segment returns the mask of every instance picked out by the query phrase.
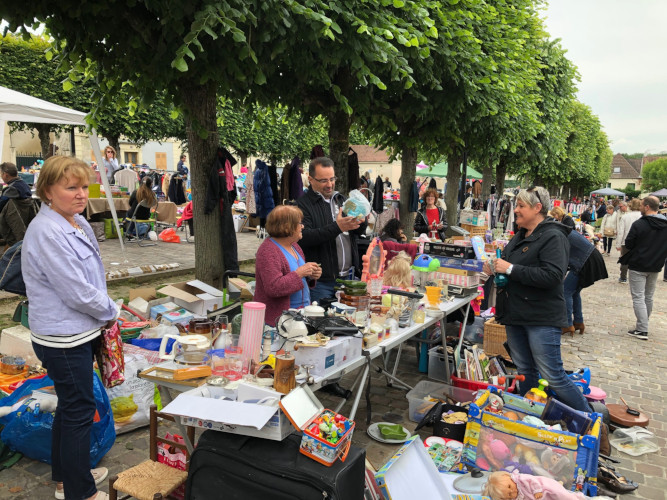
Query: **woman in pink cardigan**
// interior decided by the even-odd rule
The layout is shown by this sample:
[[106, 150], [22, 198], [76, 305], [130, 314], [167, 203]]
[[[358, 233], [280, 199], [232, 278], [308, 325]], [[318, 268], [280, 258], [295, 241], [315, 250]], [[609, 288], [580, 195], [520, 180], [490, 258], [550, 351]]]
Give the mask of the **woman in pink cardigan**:
[[306, 263], [303, 252], [297, 243], [302, 237], [302, 211], [295, 206], [283, 205], [273, 209], [268, 216], [265, 227], [270, 237], [261, 244], [256, 255], [256, 287], [254, 300], [266, 304], [265, 322], [272, 327], [283, 311], [292, 308], [301, 308], [310, 304], [309, 285], [313, 287], [315, 282], [320, 276], [322, 271], [319, 265], [313, 262]]

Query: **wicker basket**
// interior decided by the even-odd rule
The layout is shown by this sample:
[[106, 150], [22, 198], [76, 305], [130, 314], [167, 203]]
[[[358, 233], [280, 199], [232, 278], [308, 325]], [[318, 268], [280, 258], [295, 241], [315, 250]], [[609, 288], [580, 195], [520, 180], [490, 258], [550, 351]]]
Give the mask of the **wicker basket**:
[[488, 230], [488, 226], [478, 226], [467, 224], [460, 224], [460, 227], [465, 230], [469, 232], [471, 236], [475, 236], [477, 235], [484, 236], [487, 230]]
[[508, 359], [511, 359], [503, 344], [507, 341], [505, 326], [500, 324], [496, 323], [494, 317], [484, 323], [484, 334], [483, 347], [484, 351], [487, 356], [501, 356]]

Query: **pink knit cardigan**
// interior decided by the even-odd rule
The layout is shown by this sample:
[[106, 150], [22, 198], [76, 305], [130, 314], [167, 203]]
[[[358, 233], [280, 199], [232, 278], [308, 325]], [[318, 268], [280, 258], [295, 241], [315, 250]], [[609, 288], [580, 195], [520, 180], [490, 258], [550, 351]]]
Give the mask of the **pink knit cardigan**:
[[[276, 243], [267, 238], [260, 246], [256, 254], [256, 284], [254, 300], [266, 304], [265, 323], [274, 327], [276, 321], [283, 311], [289, 309], [290, 303], [290, 295], [302, 289], [303, 282], [296, 272], [291, 272], [287, 260]], [[297, 243], [292, 245], [305, 261], [304, 253]], [[314, 286], [314, 282], [309, 281], [310, 287]]]

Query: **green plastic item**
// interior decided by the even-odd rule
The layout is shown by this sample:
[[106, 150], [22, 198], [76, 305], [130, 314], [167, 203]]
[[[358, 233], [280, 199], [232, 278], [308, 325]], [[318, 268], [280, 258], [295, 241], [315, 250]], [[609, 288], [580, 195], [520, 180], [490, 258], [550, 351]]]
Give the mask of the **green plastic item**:
[[393, 439], [397, 440], [406, 439], [407, 435], [400, 424], [395, 424], [391, 425], [385, 424], [379, 424], [378, 427], [383, 438], [388, 439]]

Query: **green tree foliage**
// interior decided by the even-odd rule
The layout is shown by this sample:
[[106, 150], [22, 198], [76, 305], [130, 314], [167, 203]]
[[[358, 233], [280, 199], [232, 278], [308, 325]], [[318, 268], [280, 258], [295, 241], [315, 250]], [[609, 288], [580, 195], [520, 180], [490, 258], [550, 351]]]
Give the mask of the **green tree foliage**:
[[[95, 109], [89, 118], [93, 124], [98, 120], [98, 113], [121, 88], [126, 87], [128, 98], [149, 107], [162, 90], [183, 110], [192, 169], [194, 215], [202, 228], [195, 252], [197, 277], [220, 287], [223, 273], [220, 213], [203, 214], [209, 167], [219, 144], [216, 115], [218, 94], [246, 100], [252, 91], [252, 99], [272, 107], [280, 97], [288, 105], [311, 116], [328, 112], [340, 106], [349, 111], [349, 99], [362, 85], [382, 85], [371, 66], [393, 67], [394, 78], [409, 81], [411, 68], [402, 54], [403, 49], [418, 47], [437, 35], [425, 6], [438, 4], [425, 0], [325, 1], [319, 0], [210, 0], [157, 2], [129, 0], [103, 3], [89, 2], [35, 0], [23, 4], [4, 2], [0, 7], [0, 15], [12, 29], [44, 22], [50, 35], [55, 39], [60, 67], [69, 74], [66, 87], [83, 78], [93, 78], [98, 87], [91, 99]], [[397, 19], [396, 13], [410, 13], [410, 19]]]
[[[2, 84], [14, 90], [67, 107], [85, 111], [90, 109], [92, 95], [96, 87], [91, 80], [81, 80], [65, 92], [62, 82], [66, 75], [60, 72], [55, 59], [47, 60], [45, 55], [51, 48], [50, 42], [34, 35], [27, 40], [8, 34], [0, 38], [0, 65], [3, 69]], [[152, 140], [160, 140], [171, 137], [183, 137], [183, 120], [170, 117], [174, 107], [167, 103], [163, 94], [157, 94], [154, 102], [150, 109], [138, 110], [131, 104], [123, 109], [117, 109], [117, 105], [127, 102], [127, 97], [122, 89], [119, 98], [110, 99], [106, 107], [99, 110], [96, 125], [97, 131], [118, 151], [119, 137], [124, 136], [130, 141], [140, 145]], [[38, 129], [44, 156], [49, 144], [49, 133], [64, 129], [55, 124], [18, 124], [13, 128]]]
[[667, 158], [663, 158], [644, 164], [641, 172], [642, 178], [642, 190], [650, 192], [656, 191], [663, 188], [667, 188]]
[[[504, 2], [488, 3], [471, 0], [467, 1], [442, 3], [433, 18], [440, 37], [429, 46], [429, 59], [411, 61], [415, 83], [408, 88], [398, 82], [391, 83], [386, 91], [376, 88], [369, 89], [372, 110], [359, 118], [379, 143], [401, 153], [403, 163], [401, 185], [406, 192], [414, 179], [414, 170], [418, 149], [424, 152], [426, 157], [436, 158], [447, 157], [449, 164], [448, 186], [456, 186], [447, 190], [449, 207], [455, 206], [462, 154], [465, 149], [476, 158], [486, 158], [490, 150], [503, 150], [524, 134], [524, 123], [530, 129], [537, 116], [535, 88], [538, 75], [534, 46], [543, 33], [531, 0], [509, 3]], [[407, 215], [407, 197], [402, 197], [401, 220]], [[456, 210], [448, 210], [449, 223], [455, 223]]]
[[628, 198], [635, 198], [640, 196], [641, 192], [641, 190], [635, 189], [634, 185], [632, 184], [627, 184], [626, 187], [621, 190], [622, 191], [623, 191]]
[[221, 143], [227, 145], [241, 156], [242, 164], [250, 156], [255, 156], [274, 162], [288, 161], [297, 155], [302, 159], [307, 159], [313, 146], [327, 142], [327, 121], [320, 116], [314, 118], [304, 125], [302, 117], [283, 106], [264, 107], [257, 104], [246, 105], [231, 99], [219, 98], [218, 117], [218, 128]]

